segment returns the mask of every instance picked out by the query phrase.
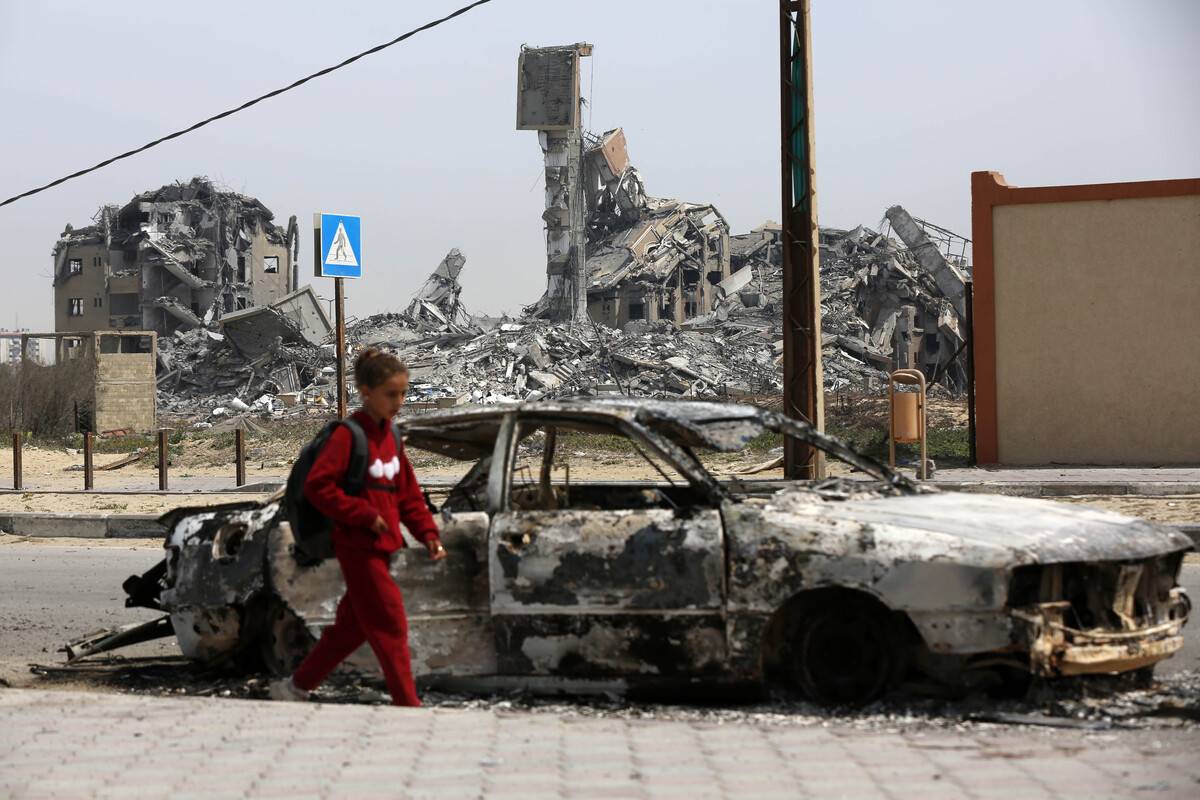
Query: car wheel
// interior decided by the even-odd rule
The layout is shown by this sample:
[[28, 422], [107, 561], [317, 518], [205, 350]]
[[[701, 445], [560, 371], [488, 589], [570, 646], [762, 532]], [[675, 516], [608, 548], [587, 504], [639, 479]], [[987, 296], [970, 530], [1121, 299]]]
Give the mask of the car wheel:
[[875, 699], [890, 685], [900, 663], [899, 650], [885, 611], [868, 602], [841, 600], [832, 605], [807, 612], [800, 622], [792, 648], [791, 667], [793, 680], [810, 700], [827, 705], [860, 705]]
[[305, 625], [286, 604], [273, 596], [263, 607], [258, 645], [261, 662], [266, 671], [275, 676], [291, 675], [314, 645], [315, 641]]

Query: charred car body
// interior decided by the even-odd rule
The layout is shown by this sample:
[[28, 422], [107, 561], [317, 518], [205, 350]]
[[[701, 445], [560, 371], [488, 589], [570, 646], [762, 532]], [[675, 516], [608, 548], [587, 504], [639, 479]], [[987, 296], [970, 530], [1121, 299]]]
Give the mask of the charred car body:
[[[407, 445], [460, 460], [471, 467], [436, 510], [448, 559], [434, 565], [419, 551], [399, 551], [392, 565], [408, 609], [415, 671], [423, 684], [458, 689], [493, 689], [509, 685], [544, 691], [662, 691], [790, 685], [825, 703], [873, 698], [908, 673], [981, 686], [1009, 677], [1121, 672], [1149, 668], [1179, 650], [1190, 604], [1176, 580], [1191, 539], [1174, 529], [1098, 510], [1012, 497], [948, 493], [915, 484], [829, 437], [774, 412], [737, 404], [590, 399], [531, 403], [441, 413], [404, 422]], [[276, 500], [170, 512], [165, 563], [126, 584], [130, 604], [164, 609], [185, 655], [207, 661], [256, 655], [279, 674], [290, 671], [332, 619], [344, 587], [335, 561], [305, 567], [294, 558], [291, 532]], [[738, 451], [763, 432], [798, 437], [863, 474], [814, 482], [717, 480], [701, 462], [697, 450]], [[653, 464], [662, 481], [571, 482], [561, 468], [575, 435], [614, 437]], [[78, 657], [108, 646], [92, 640], [69, 651]], [[375, 666], [366, 647], [356, 657], [363, 667]]]

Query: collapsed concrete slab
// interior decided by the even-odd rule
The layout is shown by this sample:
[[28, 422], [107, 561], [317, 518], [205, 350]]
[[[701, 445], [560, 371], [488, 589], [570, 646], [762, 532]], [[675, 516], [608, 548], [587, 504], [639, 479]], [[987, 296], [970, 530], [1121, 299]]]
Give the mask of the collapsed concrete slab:
[[327, 341], [332, 331], [332, 327], [311, 286], [306, 286], [270, 305], [251, 308], [225, 315], [221, 320], [221, 330], [229, 342], [244, 356], [255, 358], [283, 343], [317, 346]]

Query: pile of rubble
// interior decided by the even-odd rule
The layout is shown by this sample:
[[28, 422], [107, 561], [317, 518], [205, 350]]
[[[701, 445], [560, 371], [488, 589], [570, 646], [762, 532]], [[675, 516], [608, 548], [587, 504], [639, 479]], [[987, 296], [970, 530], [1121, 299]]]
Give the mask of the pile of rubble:
[[[823, 227], [820, 231], [820, 266], [824, 378], [826, 391], [855, 391], [874, 395], [886, 386], [888, 373], [899, 368], [920, 368], [931, 384], [957, 395], [966, 389], [964, 291], [966, 263], [961, 257], [949, 256], [925, 233], [926, 227], [941, 239], [941, 229], [913, 218], [898, 205], [887, 211], [886, 218], [899, 234], [902, 225], [907, 240], [900, 241], [860, 225], [851, 231]], [[774, 340], [782, 340], [782, 259], [779, 225], [769, 222], [749, 233], [730, 237], [733, 275], [718, 285], [718, 298], [712, 313], [686, 321], [682, 328], [718, 332], [728, 338], [733, 331], [769, 331]]]
[[158, 339], [158, 409], [168, 414], [232, 419], [252, 410], [265, 413], [310, 407], [326, 408], [335, 397], [336, 377], [334, 344], [330, 343], [332, 327], [311, 287], [306, 286], [269, 305], [253, 307], [225, 315], [219, 320], [219, 332], [208, 327], [180, 330]]
[[[587, 393], [619, 393], [650, 397], [757, 397], [782, 393], [782, 274], [779, 226], [768, 223], [747, 234], [729, 237], [732, 275], [717, 286], [713, 312], [682, 322], [633, 320], [618, 329], [594, 322], [572, 325], [526, 316], [518, 319], [472, 316], [462, 307], [460, 278], [466, 259], [457, 249], [449, 251], [404, 312], [376, 314], [349, 325], [347, 332], [350, 354], [365, 346], [379, 346], [402, 357], [411, 367], [410, 403], [442, 406], [504, 402]], [[918, 248], [861, 226], [850, 231], [827, 229], [820, 231], [825, 389], [876, 393], [886, 385], [887, 371], [908, 365], [923, 369], [933, 383], [955, 393], [964, 387], [962, 323], [955, 302], [918, 258]], [[329, 324], [310, 288], [306, 287], [275, 304], [224, 315], [219, 332], [200, 327], [160, 340], [160, 408], [174, 413], [208, 412], [218, 417], [253, 411], [283, 413], [325, 412], [335, 400], [335, 357]], [[935, 246], [920, 243], [948, 265], [961, 283], [961, 272]], [[899, 223], [911, 218], [897, 206], [887, 213]]]

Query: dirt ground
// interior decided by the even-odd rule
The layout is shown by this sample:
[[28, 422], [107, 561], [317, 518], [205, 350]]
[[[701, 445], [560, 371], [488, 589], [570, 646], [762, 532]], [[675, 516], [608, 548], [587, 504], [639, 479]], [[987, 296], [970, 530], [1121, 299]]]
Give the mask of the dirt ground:
[[1200, 524], [1200, 496], [1143, 497], [1139, 496], [1093, 496], [1054, 498], [1062, 502], [1077, 504], [1084, 504], [1130, 516], [1139, 517], [1152, 521], [1168, 524]]
[[[26, 489], [74, 490], [83, 488], [83, 453], [73, 449], [26, 446], [23, 450], [23, 484]], [[126, 455], [119, 453], [97, 453], [93, 456], [95, 488], [99, 490], [123, 490], [131, 486], [157, 482], [157, 454], [149, 451], [136, 462], [112, 471], [101, 471], [99, 467], [121, 460]], [[173, 456], [169, 468], [170, 479], [190, 478], [227, 479], [230, 488], [235, 487], [235, 469], [232, 452], [226, 461], [212, 462], [212, 448], [189, 442], [184, 457]], [[256, 482], [256, 474], [275, 476], [286, 474], [290, 460], [247, 460], [246, 469], [248, 482]], [[10, 452], [4, 452], [0, 462], [0, 486], [12, 487], [13, 466]], [[198, 452], [186, 453], [193, 446]]]
[[266, 498], [267, 494], [243, 493], [203, 493], [164, 495], [154, 494], [94, 494], [53, 492], [49, 493], [10, 493], [0, 494], [0, 513], [109, 514], [161, 514], [176, 508], [214, 505], [247, 500], [260, 500]]
[[[140, 459], [115, 471], [95, 471], [95, 489], [122, 494], [83, 494], [82, 451], [68, 442], [27, 444], [22, 455], [24, 483], [26, 492], [0, 492], [0, 512], [150, 514], [181, 507], [265, 498], [266, 494], [220, 493], [235, 486], [233, 432], [183, 430], [174, 434], [169, 448], [171, 488], [196, 491], [185, 494], [127, 493], [148, 490], [157, 485], [157, 454], [150, 439], [98, 442], [93, 464], [98, 468], [125, 458], [129, 450], [141, 452]], [[663, 476], [655, 466], [617, 437], [572, 433], [560, 439], [555, 460], [555, 481], [663, 480]], [[247, 433], [247, 482], [252, 483], [282, 480], [299, 450], [325, 421], [321, 419], [266, 421]], [[1200, 496], [1162, 497], [1082, 496], [1058, 498], [1061, 502], [1082, 503], [1163, 523], [1200, 523]], [[887, 398], [829, 395], [826, 399], [826, 422], [846, 435], [872, 441], [887, 425]], [[778, 439], [763, 435], [738, 454], [700, 453], [707, 468], [717, 477], [731, 477], [774, 460], [783, 452]], [[413, 448], [408, 451], [420, 478], [439, 485], [462, 478], [469, 464]], [[928, 409], [930, 430], [962, 432], [967, 424], [965, 401], [931, 396]], [[535, 480], [541, 465], [541, 443], [536, 435], [521, 446], [519, 480]], [[13, 471], [11, 455], [0, 450], [0, 487], [11, 487]], [[746, 479], [782, 479], [781, 467], [748, 474]], [[830, 475], [851, 475], [849, 466], [829, 460]], [[670, 479], [682, 479], [667, 468]], [[761, 403], [771, 408], [771, 397]]]

